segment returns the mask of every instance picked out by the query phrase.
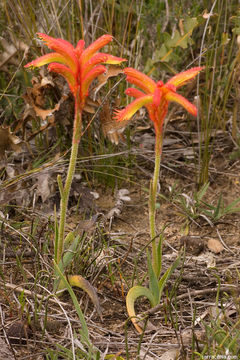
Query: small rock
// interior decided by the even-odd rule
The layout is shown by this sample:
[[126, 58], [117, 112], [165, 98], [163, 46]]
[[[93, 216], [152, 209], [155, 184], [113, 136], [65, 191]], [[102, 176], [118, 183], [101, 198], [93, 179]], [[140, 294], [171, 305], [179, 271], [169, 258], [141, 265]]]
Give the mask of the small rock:
[[13, 344], [26, 344], [27, 339], [31, 336], [32, 333], [30, 328], [26, 322], [22, 321], [16, 321], [11, 325], [7, 331], [7, 335], [10, 343]]
[[180, 239], [180, 245], [186, 247], [186, 252], [189, 254], [197, 256], [198, 255], [204, 250], [204, 243], [203, 239], [199, 236], [193, 236], [187, 235], [189, 236], [182, 236]]
[[224, 249], [224, 248], [221, 242], [217, 239], [209, 239], [207, 243], [207, 245], [208, 249], [215, 253], [216, 254], [217, 254], [223, 251]]

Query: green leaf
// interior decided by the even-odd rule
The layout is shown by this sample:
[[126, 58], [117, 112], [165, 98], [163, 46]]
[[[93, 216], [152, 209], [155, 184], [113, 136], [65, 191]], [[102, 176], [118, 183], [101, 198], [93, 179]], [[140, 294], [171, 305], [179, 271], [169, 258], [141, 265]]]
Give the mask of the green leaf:
[[186, 34], [187, 33], [191, 35], [193, 30], [194, 30], [195, 27], [199, 25], [198, 19], [194, 17], [195, 18], [188, 17], [186, 18], [185, 18], [183, 26], [184, 26], [184, 30]]
[[205, 195], [207, 191], [209, 186], [209, 182], [208, 182], [204, 184], [197, 193], [195, 197], [196, 201], [201, 201], [204, 196]]
[[166, 283], [174, 271], [178, 266], [180, 262], [181, 257], [181, 253], [171, 266], [164, 274], [161, 278], [158, 283], [159, 291], [159, 302], [160, 302], [162, 294], [164, 288]]
[[236, 213], [236, 212], [240, 212], [240, 207], [236, 208], [232, 208], [227, 211], [226, 210], [225, 208], [225, 214]]
[[58, 175], [57, 178], [58, 185], [60, 193], [61, 198], [63, 198], [64, 192], [64, 190], [62, 180], [61, 175]]
[[165, 42], [166, 46], [170, 49], [174, 47], [176, 47], [180, 45], [181, 47], [181, 36], [178, 30], [175, 30], [174, 34], [173, 35], [169, 37], [168, 41]]
[[[207, 208], [211, 210], [212, 211], [214, 211], [210, 213], [212, 214], [210, 215], [212, 215], [215, 210], [215, 206], [212, 205], [207, 203], [208, 202], [206, 202], [202, 200], [201, 202], [206, 206], [207, 206]], [[207, 211], [205, 212], [209, 211], [205, 209], [200, 209], [204, 212]]]
[[163, 58], [165, 62], [166, 60], [166, 62], [170, 60], [171, 55], [169, 52], [169, 55], [165, 57], [165, 56], [168, 52], [169, 51], [166, 45], [163, 43], [160, 48], [155, 51], [154, 50], [153, 57], [153, 62], [155, 63], [161, 61], [163, 61]]
[[213, 216], [213, 213], [210, 211], [203, 209], [201, 209], [201, 213], [206, 216], [210, 218], [214, 217]]
[[199, 23], [197, 18], [193, 18], [187, 17], [183, 22], [183, 27], [182, 29], [184, 33], [182, 36], [179, 31], [180, 30], [175, 30], [174, 34], [170, 35], [170, 34], [166, 32], [160, 35], [161, 43], [162, 43], [161, 47], [154, 52], [153, 57], [153, 62], [155, 63], [159, 61], [162, 61], [169, 62], [173, 55], [173, 51], [176, 47], [180, 47], [184, 49], [186, 49], [189, 45], [189, 43], [192, 43], [191, 36], [194, 29]]
[[70, 246], [66, 251], [64, 254], [62, 259], [58, 265], [61, 270], [61, 271], [65, 271], [67, 267], [72, 261], [72, 260], [76, 253], [77, 248], [81, 239], [79, 235], [76, 236], [76, 238], [72, 232], [68, 234], [69, 235], [65, 238], [71, 239], [69, 238], [74, 239], [74, 240]]
[[74, 232], [69, 232], [65, 238], [64, 241], [64, 249], [68, 249], [71, 245], [72, 244], [73, 244], [75, 237]]
[[162, 246], [164, 238], [163, 233], [161, 235], [160, 233], [159, 240], [157, 248], [157, 252], [158, 268], [158, 273], [157, 275], [158, 279], [161, 273], [162, 267]]
[[58, 265], [54, 262], [55, 271], [57, 272], [63, 283], [65, 288], [67, 289], [71, 297], [78, 315], [81, 325], [82, 325], [81, 334], [84, 341], [89, 346], [91, 346], [92, 345], [90, 340], [89, 337], [88, 328], [83, 314], [80, 307], [77, 299], [70, 285], [61, 271]]
[[54, 258], [56, 262], [57, 258], [58, 242], [59, 236], [59, 230], [57, 218], [56, 207], [54, 207]]
[[148, 252], [147, 253], [148, 273], [149, 275], [149, 287], [150, 291], [153, 295], [154, 299], [154, 304], [153, 306], [157, 305], [159, 300], [159, 295], [158, 280], [156, 275], [153, 269], [151, 261], [151, 258]]
[[220, 194], [217, 205], [213, 214], [214, 221], [215, 220], [219, 220], [223, 214], [221, 211], [224, 207], [223, 199], [222, 198], [222, 194]]
[[238, 198], [235, 200], [226, 207], [224, 211], [225, 213], [229, 213], [229, 211], [234, 212], [238, 212], [239, 210], [239, 208], [234, 208], [234, 206], [240, 202], [240, 198]]

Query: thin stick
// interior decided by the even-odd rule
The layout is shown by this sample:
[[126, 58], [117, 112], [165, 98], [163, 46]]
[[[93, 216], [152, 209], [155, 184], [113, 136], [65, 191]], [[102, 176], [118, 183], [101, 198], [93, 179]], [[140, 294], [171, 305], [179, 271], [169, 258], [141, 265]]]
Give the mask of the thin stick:
[[[187, 298], [189, 298], [189, 296], [194, 297], [195, 297], [208, 294], [212, 294], [216, 293], [218, 289], [215, 287], [213, 288], [209, 288], [200, 290], [196, 290], [182, 294], [176, 297], [177, 300], [181, 300]], [[140, 316], [152, 315], [158, 311], [162, 308], [163, 304], [161, 303], [154, 307], [139, 315]], [[226, 286], [222, 286], [220, 289], [221, 292], [234, 290], [239, 291], [239, 288], [235, 285], [224, 285]]]

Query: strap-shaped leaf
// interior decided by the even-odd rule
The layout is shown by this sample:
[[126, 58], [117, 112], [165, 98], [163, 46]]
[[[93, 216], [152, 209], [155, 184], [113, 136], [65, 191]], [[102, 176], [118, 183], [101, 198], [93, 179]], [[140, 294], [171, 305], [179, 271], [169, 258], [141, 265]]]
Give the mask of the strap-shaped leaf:
[[157, 247], [157, 253], [158, 269], [157, 277], [158, 279], [161, 273], [162, 267], [162, 246], [164, 238], [163, 232], [159, 237], [159, 241]]
[[126, 305], [128, 314], [131, 319], [132, 322], [136, 329], [139, 333], [142, 333], [142, 329], [141, 326], [139, 326], [137, 317], [135, 311], [134, 305], [137, 298], [142, 297], [147, 297], [147, 298], [150, 302], [151, 306], [154, 306], [155, 302], [154, 296], [148, 288], [141, 286], [133, 286], [129, 291], [126, 298]]
[[65, 244], [67, 242], [69, 245], [71, 240], [72, 241], [70, 246], [66, 251], [64, 254], [62, 259], [58, 265], [61, 270], [61, 271], [65, 271], [67, 267], [72, 261], [77, 249], [80, 239], [81, 239], [79, 235], [77, 235], [74, 239], [74, 235], [71, 231], [71, 233], [69, 233], [65, 240]]
[[[102, 320], [102, 313], [97, 293], [94, 287], [90, 284], [88, 280], [84, 279], [81, 275], [68, 275], [67, 277], [63, 275], [63, 276], [64, 277], [60, 276], [60, 281], [57, 290], [60, 291], [67, 289], [69, 292], [69, 287], [73, 286], [78, 287], [85, 291], [91, 299], [101, 320]], [[61, 270], [59, 266], [56, 267], [58, 275]]]
[[224, 210], [224, 213], [228, 214], [227, 213], [239, 212], [240, 210], [240, 208], [239, 207], [235, 207], [235, 205], [237, 205], [240, 201], [240, 197], [238, 198], [232, 202], [227, 206], [226, 207]]
[[154, 304], [153, 306], [157, 305], [159, 300], [159, 293], [158, 280], [156, 275], [153, 269], [150, 256], [148, 252], [147, 253], [148, 273], [149, 275], [149, 289], [152, 294], [154, 298]]
[[220, 194], [220, 197], [219, 197], [217, 205], [214, 212], [213, 217], [214, 219], [219, 220], [223, 214], [224, 208], [224, 203], [222, 198], [222, 194]]
[[59, 230], [57, 218], [56, 207], [54, 209], [54, 240], [55, 238], [54, 245], [54, 259], [56, 262], [57, 258], [58, 241], [59, 239]]
[[178, 257], [168, 270], [167, 270], [161, 278], [158, 283], [159, 289], [159, 302], [160, 302], [162, 294], [164, 288], [166, 283], [172, 274], [179, 264], [180, 263], [181, 255], [178, 256]]
[[78, 315], [80, 321], [82, 326], [81, 333], [82, 336], [85, 343], [86, 341], [87, 345], [91, 345], [91, 343], [89, 337], [88, 328], [83, 314], [80, 307], [77, 299], [69, 283], [66, 278], [61, 271], [59, 267], [55, 262], [54, 264], [55, 270], [59, 276], [62, 282], [64, 287], [67, 289], [71, 297]]

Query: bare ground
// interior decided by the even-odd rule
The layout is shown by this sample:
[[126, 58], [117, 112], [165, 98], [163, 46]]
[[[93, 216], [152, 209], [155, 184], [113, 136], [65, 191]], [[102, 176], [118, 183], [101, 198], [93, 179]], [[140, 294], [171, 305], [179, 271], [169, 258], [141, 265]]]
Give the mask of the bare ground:
[[[157, 213], [157, 230], [161, 233], [164, 226], [163, 271], [169, 267], [179, 254], [181, 248], [185, 247], [185, 256], [181, 266], [175, 271], [165, 289], [160, 306], [150, 311], [149, 304], [144, 300], [137, 302], [136, 312], [148, 314], [144, 336], [140, 337], [128, 320], [125, 303], [125, 297], [129, 288], [144, 278], [146, 271], [146, 253], [141, 251], [149, 241], [148, 220], [148, 185], [153, 166], [153, 155], [148, 149], [136, 147], [136, 159], [137, 167], [130, 171], [132, 182], [123, 182], [120, 186], [128, 189], [131, 201], [124, 203], [119, 216], [105, 217], [116, 205], [116, 193], [109, 188], [96, 185], [93, 190], [99, 194], [99, 200], [92, 200], [88, 186], [82, 186], [76, 179], [74, 187], [77, 194], [72, 193], [68, 225], [69, 229], [84, 228], [87, 236], [74, 270], [83, 274], [97, 289], [103, 313], [102, 322], [86, 295], [78, 289], [74, 290], [85, 314], [92, 342], [102, 351], [126, 357], [128, 352], [129, 359], [145, 359], [160, 359], [164, 353], [167, 359], [176, 358], [177, 354], [183, 359], [198, 358], [192, 351], [201, 351], [214, 333], [214, 323], [218, 322], [228, 334], [234, 326], [239, 330], [237, 319], [239, 315], [239, 260], [240, 248], [239, 213], [228, 214], [215, 221], [210, 217], [200, 215], [190, 220], [179, 200], [184, 198], [190, 211], [195, 192], [196, 170], [192, 155], [193, 148], [186, 139], [188, 134], [171, 132], [171, 127], [165, 139], [175, 139], [171, 145], [165, 144], [161, 180], [161, 195], [158, 199], [160, 207]], [[5, 217], [1, 231], [1, 309], [2, 339], [10, 343], [9, 351], [14, 359], [46, 359], [46, 348], [55, 349], [57, 343], [71, 349], [72, 330], [78, 332], [80, 324], [70, 297], [66, 292], [60, 299], [46, 296], [52, 292], [52, 251], [53, 231], [51, 213], [57, 197], [49, 195], [49, 200], [40, 199], [34, 209], [29, 206], [23, 209], [13, 198], [11, 206], [2, 210]], [[229, 155], [234, 148], [227, 133], [220, 133], [210, 164], [210, 185], [204, 200], [209, 204], [216, 205], [221, 193], [226, 205], [240, 196], [239, 170], [239, 160], [229, 161]], [[76, 211], [76, 204], [81, 193], [79, 209], [84, 208], [86, 217], [99, 213], [97, 220], [82, 222], [81, 211]], [[213, 329], [213, 333], [206, 333], [206, 325]], [[15, 223], [24, 224], [16, 229]], [[214, 342], [212, 338], [210, 347], [214, 348]], [[80, 343], [75, 342], [76, 350]], [[143, 282], [147, 285], [147, 277]]]

